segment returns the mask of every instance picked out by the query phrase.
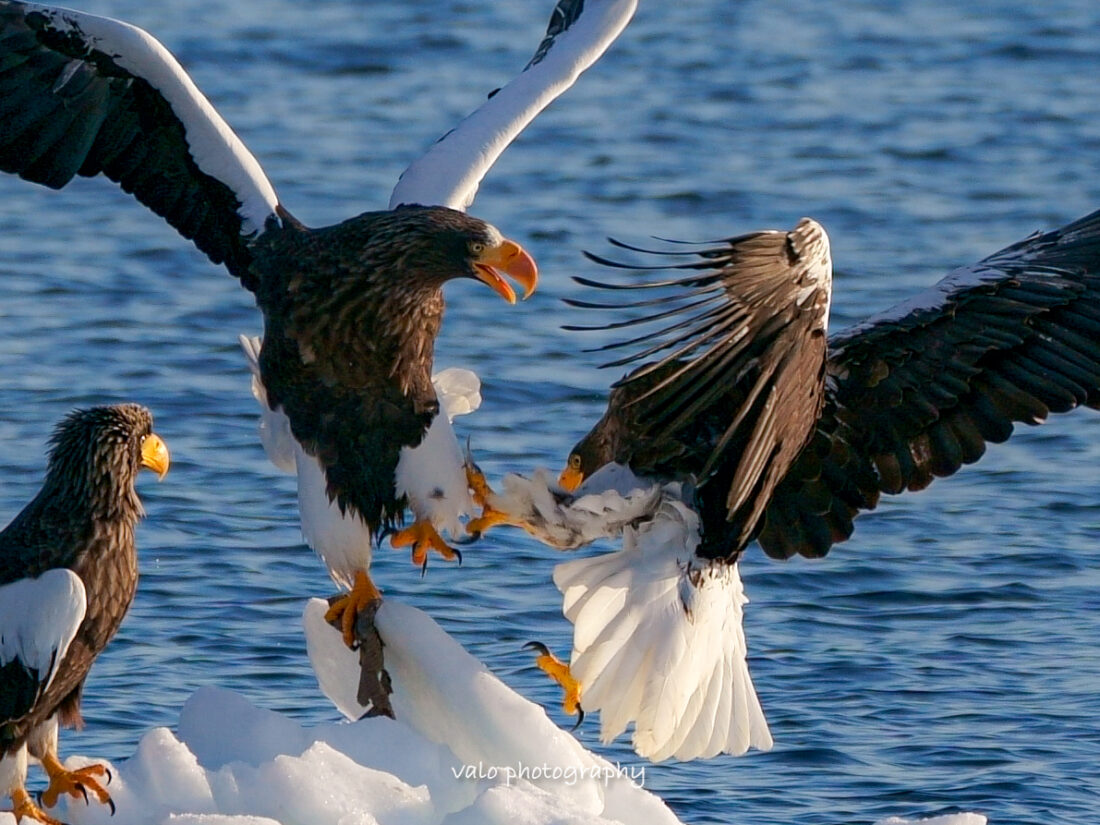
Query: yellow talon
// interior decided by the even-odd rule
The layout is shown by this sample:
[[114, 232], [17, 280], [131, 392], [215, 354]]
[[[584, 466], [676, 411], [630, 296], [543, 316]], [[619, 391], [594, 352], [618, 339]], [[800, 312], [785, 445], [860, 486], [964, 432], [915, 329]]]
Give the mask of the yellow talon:
[[344, 641], [349, 648], [353, 648], [355, 640], [355, 625], [359, 614], [372, 602], [382, 598], [381, 593], [365, 571], [356, 571], [352, 591], [342, 595], [332, 603], [325, 615], [325, 621], [332, 623], [339, 620]]
[[465, 466], [465, 470], [468, 488], [470, 489], [475, 504], [483, 509], [489, 507], [489, 500], [494, 494], [484, 474], [476, 464], [468, 457]]
[[417, 520], [414, 524], [392, 535], [391, 540], [391, 546], [396, 549], [407, 546], [412, 545], [411, 560], [415, 564], [426, 570], [429, 550], [434, 550], [447, 560], [457, 559], [461, 563], [461, 553], [456, 549], [449, 546], [442, 538], [431, 523], [426, 520]]
[[515, 526], [524, 527], [524, 524], [501, 511], [486, 507], [480, 516], [469, 521], [466, 525], [467, 532], [473, 535], [480, 535], [492, 527], [503, 524]]
[[471, 492], [474, 503], [482, 509], [481, 515], [469, 521], [466, 526], [467, 533], [478, 536], [485, 532], [491, 527], [503, 524], [524, 527], [523, 522], [519, 521], [500, 510], [496, 509], [490, 502], [496, 496], [480, 468], [468, 458], [465, 467], [468, 486]]
[[106, 782], [110, 783], [111, 775], [109, 769], [102, 764], [93, 764], [70, 771], [65, 768], [55, 753], [47, 752], [42, 758], [42, 765], [50, 780], [49, 786], [42, 793], [40, 798], [42, 803], [49, 808], [55, 807], [61, 795], [66, 794], [78, 799], [83, 798], [87, 805], [89, 801], [89, 791], [103, 804], [109, 805], [113, 816], [115, 809], [114, 802], [97, 777], [106, 777]]
[[578, 714], [578, 719], [573, 728], [579, 727], [584, 718], [584, 711], [580, 704], [582, 688], [580, 684], [572, 675], [569, 666], [556, 657], [545, 645], [539, 642], [530, 642], [523, 647], [539, 651], [535, 663], [537, 667], [546, 673], [548, 677], [561, 686], [564, 692], [562, 706], [565, 713], [569, 715]]
[[63, 825], [65, 824], [46, 814], [35, 804], [25, 789], [17, 786], [10, 793], [13, 805], [11, 812], [15, 817], [17, 823], [26, 818], [35, 820], [43, 825]]

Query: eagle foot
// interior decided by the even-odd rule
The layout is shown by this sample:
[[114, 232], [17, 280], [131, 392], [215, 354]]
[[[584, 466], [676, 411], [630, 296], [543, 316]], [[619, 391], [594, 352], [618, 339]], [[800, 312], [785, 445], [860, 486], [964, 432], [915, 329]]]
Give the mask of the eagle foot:
[[474, 503], [482, 509], [480, 516], [468, 522], [465, 530], [474, 537], [478, 537], [492, 527], [502, 524], [507, 524], [517, 526], [524, 526], [520, 522], [494, 507], [491, 502], [495, 495], [483, 473], [468, 455], [465, 466], [467, 485], [471, 492]]
[[421, 567], [422, 572], [426, 571], [429, 551], [434, 550], [447, 560], [457, 559], [460, 565], [462, 561], [461, 552], [446, 543], [432, 524], [427, 520], [417, 520], [409, 527], [396, 532], [390, 538], [391, 546], [396, 549], [412, 545], [411, 558], [413, 563]]
[[330, 601], [330, 606], [325, 615], [325, 621], [339, 627], [346, 645], [353, 650], [357, 649], [357, 645], [355, 628], [358, 617], [375, 602], [380, 602], [382, 598], [381, 593], [365, 571], [356, 571], [352, 588], [349, 592], [336, 597]]
[[24, 788], [18, 787], [11, 791], [11, 797], [13, 806], [10, 811], [14, 816], [17, 823], [27, 819], [32, 819], [44, 825], [67, 825], [42, 811]]
[[494, 494], [484, 474], [468, 453], [464, 466], [468, 487], [471, 492], [474, 503], [483, 509], [489, 506], [489, 500]]
[[545, 645], [539, 642], [528, 642], [523, 648], [539, 651], [535, 663], [538, 668], [544, 672], [564, 690], [562, 706], [566, 714], [571, 715], [577, 714], [578, 718], [571, 730], [575, 730], [582, 724], [585, 714], [580, 702], [582, 688], [579, 682], [572, 676], [569, 666], [556, 657]]
[[85, 804], [90, 804], [89, 791], [102, 804], [108, 805], [113, 816], [115, 812], [115, 805], [109, 794], [100, 782], [99, 777], [105, 777], [105, 784], [110, 784], [112, 776], [108, 768], [101, 764], [93, 764], [70, 771], [65, 768], [55, 754], [48, 753], [41, 762], [50, 780], [49, 786], [41, 793], [40, 800], [47, 808], [55, 807], [61, 795], [66, 794], [78, 799], [83, 798]]
[[476, 537], [481, 535], [492, 527], [503, 524], [524, 527], [522, 523], [505, 513], [489, 506], [485, 506], [480, 516], [469, 521], [466, 525], [467, 532]]

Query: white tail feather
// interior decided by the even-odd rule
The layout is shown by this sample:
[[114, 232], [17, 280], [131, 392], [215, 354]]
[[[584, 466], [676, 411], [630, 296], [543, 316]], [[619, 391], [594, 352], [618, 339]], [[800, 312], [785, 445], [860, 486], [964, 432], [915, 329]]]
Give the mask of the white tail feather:
[[575, 628], [570, 670], [582, 686], [582, 707], [601, 713], [601, 738], [608, 743], [634, 722], [633, 746], [640, 755], [657, 762], [670, 758], [686, 760], [724, 753], [739, 754], [752, 747], [767, 751], [773, 743], [748, 670], [742, 620], [745, 597], [736, 565], [704, 561], [693, 555], [699, 539], [699, 517], [681, 502], [665, 498], [653, 519], [637, 527], [625, 527], [623, 549], [610, 554], [563, 563], [555, 568], [554, 581], [563, 594], [563, 611]]

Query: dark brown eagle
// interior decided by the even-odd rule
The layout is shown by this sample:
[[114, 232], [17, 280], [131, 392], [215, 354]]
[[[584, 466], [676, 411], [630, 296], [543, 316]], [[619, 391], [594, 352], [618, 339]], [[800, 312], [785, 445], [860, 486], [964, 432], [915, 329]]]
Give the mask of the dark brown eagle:
[[84, 681], [96, 657], [116, 632], [133, 599], [138, 579], [134, 529], [144, 512], [134, 486], [141, 467], [150, 468], [162, 478], [170, 466], [166, 444], [152, 431], [152, 415], [135, 403], [74, 411], [58, 425], [53, 435], [46, 477], [40, 492], [0, 534], [0, 791], [12, 797], [16, 818], [31, 817], [49, 825], [60, 825], [34, 805], [24, 788], [28, 754], [41, 762], [51, 781], [41, 800], [51, 808], [63, 793], [87, 800], [89, 792], [114, 807], [100, 780], [107, 770], [100, 764], [71, 771], [65, 770], [58, 756], [58, 726], [81, 726], [80, 703]]
[[[512, 303], [516, 295], [501, 273], [514, 277], [529, 295], [536, 287], [537, 271], [532, 257], [488, 223], [446, 206], [403, 205], [364, 214], [323, 230], [306, 228], [283, 207], [257, 162], [163, 46], [145, 32], [122, 22], [71, 11], [0, 0], [0, 169], [48, 186], [61, 188], [76, 175], [105, 175], [158, 214], [253, 292], [264, 319], [264, 336], [257, 355], [259, 389], [273, 415], [285, 415], [295, 443], [298, 475], [305, 536], [340, 585], [353, 591], [333, 608], [349, 641], [357, 610], [379, 595], [367, 574], [373, 540], [401, 525], [410, 506], [416, 523], [394, 535], [394, 546], [413, 545], [414, 561], [423, 562], [430, 547], [455, 557], [436, 530], [461, 506], [428, 480], [437, 469], [422, 452], [399, 466], [425, 440], [441, 409], [431, 379], [434, 344], [445, 309], [441, 289], [452, 278], [478, 279]], [[484, 166], [463, 167], [464, 155], [452, 159], [469, 178], [451, 205], [462, 206], [500, 150], [464, 148]], [[463, 461], [457, 447], [446, 457], [455, 459], [441, 473], [460, 471]], [[411, 197], [418, 193], [411, 177], [401, 192]], [[460, 497], [470, 498], [463, 482]]]
[[539, 666], [568, 687], [567, 706], [600, 711], [605, 742], [634, 722], [635, 750], [650, 759], [690, 759], [772, 746], [771, 737], [748, 671], [741, 615], [745, 598], [736, 563], [753, 538], [772, 557], [820, 556], [851, 535], [857, 514], [875, 508], [882, 494], [918, 490], [982, 457], [987, 444], [1007, 440], [1016, 423], [1040, 424], [1053, 412], [1100, 406], [1100, 211], [1058, 229], [1037, 234], [953, 273], [923, 294], [826, 340], [831, 278], [828, 240], [820, 226], [805, 218], [790, 232], [751, 233], [694, 254], [688, 262], [652, 267], [600, 262], [627, 269], [678, 269], [673, 279], [582, 283], [642, 299], [608, 304], [570, 300], [570, 304], [643, 314], [594, 329], [644, 328], [647, 332], [603, 349], [626, 348], [630, 353], [612, 364], [635, 368], [612, 387], [606, 413], [573, 449], [558, 481], [572, 496], [512, 478], [503, 496], [487, 496], [498, 514], [470, 523], [476, 528], [507, 520], [558, 547], [572, 547], [601, 534], [601, 523], [626, 526], [622, 551], [558, 564], [554, 576], [575, 636], [568, 670], [544, 651]]
[[[605, 415], [572, 451], [560, 481], [570, 489], [610, 460], [626, 464], [641, 475], [692, 480], [704, 528], [699, 555], [733, 561], [754, 537], [772, 557], [824, 556], [832, 544], [849, 538], [858, 512], [875, 508], [881, 495], [920, 490], [983, 456], [986, 444], [1006, 441], [1016, 423], [1040, 424], [1052, 413], [1100, 403], [1100, 211], [1059, 229], [1034, 235], [948, 276], [929, 290], [850, 329], [823, 339], [829, 288], [808, 299], [780, 268], [773, 271], [776, 293], [755, 287], [752, 265], [745, 267], [742, 238], [686, 267], [722, 267], [710, 276], [680, 281], [688, 291], [724, 283], [729, 306], [694, 316], [689, 331], [661, 337], [661, 347], [688, 345], [705, 351], [692, 360], [683, 349], [637, 370], [614, 386]], [[617, 363], [646, 359], [656, 346]], [[729, 324], [743, 304], [745, 324]], [[805, 221], [789, 234], [792, 251]], [[762, 300], [742, 301], [750, 293]]]

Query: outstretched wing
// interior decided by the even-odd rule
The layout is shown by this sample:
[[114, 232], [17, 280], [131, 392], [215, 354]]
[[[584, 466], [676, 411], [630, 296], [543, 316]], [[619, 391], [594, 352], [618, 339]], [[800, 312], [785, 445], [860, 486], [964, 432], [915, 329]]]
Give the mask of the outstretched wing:
[[1051, 412], [1065, 412], [1083, 404], [1100, 410], [1100, 214], [1100, 210], [1060, 229], [1034, 235], [948, 277], [926, 292], [832, 339], [825, 408], [813, 440], [775, 492], [759, 542], [772, 557], [820, 556], [852, 533], [854, 516], [877, 505], [880, 494], [924, 489], [936, 477], [945, 477], [983, 456], [987, 442], [1000, 443], [1012, 435], [1014, 423], [1041, 424]]
[[107, 175], [192, 241], [216, 263], [223, 263], [249, 287], [247, 240], [276, 218], [277, 196], [258, 163], [197, 88], [172, 55], [147, 32], [123, 22], [69, 10], [7, 0], [0, 0], [0, 169], [54, 188], [65, 186], [75, 175]]
[[[641, 349], [607, 366], [620, 366], [657, 358], [616, 384], [611, 405], [622, 405], [623, 419], [630, 421], [626, 441], [614, 455], [637, 472], [684, 477], [691, 473], [699, 485], [712, 484], [722, 487], [716, 506], [722, 512], [702, 515], [733, 522], [733, 530], [704, 531], [726, 535], [721, 552], [737, 553], [751, 537], [773, 489], [805, 444], [819, 413], [825, 357], [825, 336], [831, 285], [831, 263], [827, 235], [818, 223], [804, 218], [791, 232], [765, 231], [730, 239], [722, 246], [697, 253], [699, 259], [667, 267], [697, 273], [673, 280], [613, 285], [577, 278], [582, 284], [616, 290], [663, 290], [659, 297], [621, 305], [627, 307], [657, 307], [657, 312], [610, 326], [626, 327], [660, 321], [665, 327], [607, 347]], [[573, 306], [609, 308], [604, 304], [569, 301]], [[626, 266], [589, 255], [599, 263]]]
[[391, 196], [390, 209], [403, 204], [441, 205], [464, 211], [472, 203], [481, 180], [511, 142], [547, 105], [573, 85], [582, 72], [595, 62], [623, 30], [634, 14], [638, 0], [559, 0], [554, 8], [546, 35], [524, 70], [504, 87], [491, 94], [487, 101], [439, 140], [404, 172]]
[[54, 568], [34, 578], [22, 578], [0, 586], [0, 743], [5, 723], [17, 720], [27, 714], [50, 685], [85, 615], [87, 602], [84, 585], [76, 574], [65, 568]]

